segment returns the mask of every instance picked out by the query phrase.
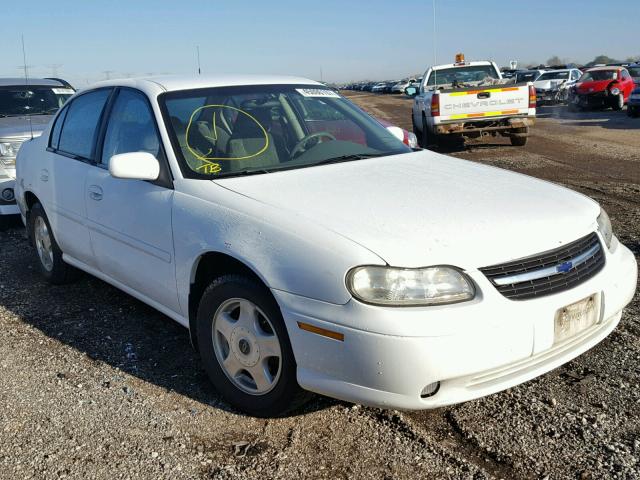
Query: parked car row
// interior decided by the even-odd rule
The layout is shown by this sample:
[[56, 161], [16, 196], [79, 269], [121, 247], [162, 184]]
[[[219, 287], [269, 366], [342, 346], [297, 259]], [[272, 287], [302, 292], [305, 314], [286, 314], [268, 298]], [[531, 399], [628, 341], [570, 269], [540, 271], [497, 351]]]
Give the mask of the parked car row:
[[398, 94], [404, 93], [406, 88], [418, 80], [415, 78], [406, 78], [408, 79], [390, 81], [357, 83], [346, 85], [341, 89], [345, 90], [362, 91], [367, 91], [375, 93]]
[[[615, 110], [620, 110], [629, 102], [629, 98], [636, 85], [640, 85], [640, 64], [627, 64], [623, 65], [604, 65], [587, 68], [563, 68], [509, 71], [516, 81], [530, 81], [535, 85], [538, 106], [549, 105], [568, 104], [569, 108], [574, 111], [591, 108], [611, 108]], [[628, 115], [633, 116], [633, 107]]]

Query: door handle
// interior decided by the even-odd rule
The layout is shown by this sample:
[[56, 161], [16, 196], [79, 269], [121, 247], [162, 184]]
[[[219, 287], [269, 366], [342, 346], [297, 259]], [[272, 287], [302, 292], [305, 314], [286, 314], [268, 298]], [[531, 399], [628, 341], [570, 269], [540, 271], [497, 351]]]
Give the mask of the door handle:
[[477, 98], [480, 99], [485, 99], [490, 98], [491, 95], [490, 92], [481, 92], [477, 94]]
[[40, 173], [40, 180], [44, 182], [47, 182], [49, 178], [49, 174], [48, 170], [44, 169], [42, 169]]
[[102, 188], [96, 185], [90, 185], [88, 191], [89, 189], [89, 197], [94, 200], [98, 201], [102, 200], [103, 196], [103, 192]]

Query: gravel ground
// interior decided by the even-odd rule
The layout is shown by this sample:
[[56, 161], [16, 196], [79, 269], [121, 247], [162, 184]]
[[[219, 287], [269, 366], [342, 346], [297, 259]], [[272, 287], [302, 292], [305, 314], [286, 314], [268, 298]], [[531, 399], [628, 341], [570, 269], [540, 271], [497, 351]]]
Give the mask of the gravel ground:
[[[625, 313], [619, 327], [601, 344], [572, 362], [540, 378], [484, 399], [433, 411], [406, 413], [365, 408], [318, 397], [289, 418], [266, 420], [239, 415], [222, 402], [209, 382], [190, 346], [187, 332], [164, 316], [102, 282], [86, 275], [70, 286], [54, 287], [45, 284], [37, 273], [34, 255], [17, 223], [0, 237], [0, 479], [101, 478], [214, 478], [444, 478], [565, 479], [640, 478], [640, 298], [638, 294]], [[598, 199], [610, 213], [618, 238], [640, 255], [640, 120], [633, 121], [617, 111], [565, 116], [557, 109], [544, 109], [526, 148], [513, 148], [503, 141], [479, 142], [445, 153], [518, 171], [562, 183]], [[408, 128], [410, 102], [397, 96], [350, 95], [373, 114]]]

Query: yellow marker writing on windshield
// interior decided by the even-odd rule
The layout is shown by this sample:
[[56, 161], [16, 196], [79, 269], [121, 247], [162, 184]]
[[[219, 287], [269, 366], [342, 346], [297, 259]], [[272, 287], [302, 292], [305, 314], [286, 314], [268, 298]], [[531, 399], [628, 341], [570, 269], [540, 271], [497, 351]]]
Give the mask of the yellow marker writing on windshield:
[[[197, 169], [204, 169], [210, 165], [217, 165], [211, 161], [218, 160], [244, 160], [256, 157], [266, 151], [269, 145], [269, 138], [266, 130], [256, 118], [246, 111], [233, 107], [225, 105], [212, 104], [202, 106], [193, 111], [190, 117], [189, 122], [186, 128], [186, 146], [193, 156], [199, 160], [206, 163]], [[204, 156], [191, 146], [189, 142], [189, 136], [190, 130], [196, 117], [200, 111], [207, 108], [227, 108], [246, 116], [254, 122], [259, 128], [264, 138], [264, 144], [260, 150], [253, 154], [240, 157], [210, 157], [212, 150], [211, 148]], [[216, 121], [216, 111], [214, 111], [212, 119], [213, 134], [214, 138], [208, 137], [217, 142]]]

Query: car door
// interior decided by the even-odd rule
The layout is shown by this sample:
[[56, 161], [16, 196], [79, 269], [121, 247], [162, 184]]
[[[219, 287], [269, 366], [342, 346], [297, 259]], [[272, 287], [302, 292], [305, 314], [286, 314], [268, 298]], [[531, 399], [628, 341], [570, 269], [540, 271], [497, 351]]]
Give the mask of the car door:
[[[88, 172], [85, 193], [89, 231], [99, 270], [112, 279], [153, 301], [174, 311], [179, 312], [175, 279], [175, 267], [171, 218], [174, 191], [154, 115], [147, 97], [140, 91], [128, 88], [120, 88], [116, 93], [103, 128], [100, 151], [97, 162]], [[161, 173], [158, 181], [148, 181], [113, 178], [108, 171], [109, 160], [114, 154], [144, 151], [153, 154], [161, 163]]]
[[89, 91], [74, 98], [65, 108], [57, 118], [48, 145], [48, 160], [42, 164], [38, 179], [45, 187], [47, 194], [43, 205], [48, 215], [56, 240], [64, 254], [95, 268], [95, 260], [91, 246], [89, 232], [86, 226], [85, 181], [95, 155], [95, 148], [99, 125], [108, 100], [113, 90], [108, 88]]
[[621, 75], [622, 85], [622, 89], [625, 101], [627, 100], [633, 90], [635, 86], [632, 78], [626, 69], [623, 69]]

